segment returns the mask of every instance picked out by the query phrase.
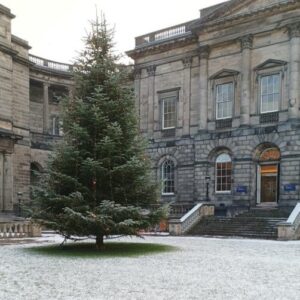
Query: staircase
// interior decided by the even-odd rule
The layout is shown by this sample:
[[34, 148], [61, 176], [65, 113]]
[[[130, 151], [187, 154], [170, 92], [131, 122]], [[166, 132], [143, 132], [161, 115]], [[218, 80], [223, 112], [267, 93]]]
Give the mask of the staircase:
[[278, 209], [256, 208], [234, 217], [216, 216], [211, 216], [201, 219], [200, 222], [189, 231], [188, 235], [213, 236], [236, 236], [249, 238], [272, 239], [277, 239], [277, 224], [287, 219], [292, 209], [293, 208]]

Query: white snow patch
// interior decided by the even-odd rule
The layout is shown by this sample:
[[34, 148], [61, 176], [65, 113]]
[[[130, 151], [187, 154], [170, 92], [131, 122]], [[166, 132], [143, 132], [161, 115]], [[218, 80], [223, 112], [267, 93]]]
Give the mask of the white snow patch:
[[[135, 238], [122, 238], [117, 240], [122, 241], [145, 243], [153, 242], [171, 245], [179, 247], [178, 251], [145, 256], [132, 257], [98, 258], [88, 259], [80, 258], [50, 257], [37, 255], [24, 251], [24, 247], [31, 247], [36, 245], [12, 245], [0, 247], [1, 264], [0, 269], [0, 299], [11, 300], [23, 299], [27, 300], [58, 299], [66, 300], [113, 299], [149, 299], [153, 300], [162, 299], [215, 299], [299, 299], [300, 291], [300, 241], [286, 242], [238, 239], [226, 239], [191, 237], [151, 237], [143, 239]], [[47, 236], [37, 240], [60, 243], [63, 238], [56, 236]]]

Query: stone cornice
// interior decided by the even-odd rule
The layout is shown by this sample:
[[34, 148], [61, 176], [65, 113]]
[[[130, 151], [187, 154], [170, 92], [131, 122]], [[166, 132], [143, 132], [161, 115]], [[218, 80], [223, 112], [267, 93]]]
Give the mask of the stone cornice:
[[[192, 24], [190, 28], [193, 32], [197, 32], [214, 27], [223, 26], [228, 23], [230, 26], [233, 21], [241, 21], [244, 23], [249, 19], [256, 17], [260, 15], [263, 15], [269, 12], [275, 12], [284, 9], [289, 9], [300, 8], [300, 2], [297, 0], [288, 0], [283, 3], [279, 3], [272, 5], [256, 10], [250, 11], [246, 13], [237, 14], [232, 16], [223, 17], [212, 19], [210, 14], [207, 18], [200, 19]], [[234, 2], [241, 1], [238, 0]]]
[[30, 47], [27, 41], [20, 38], [14, 35], [11, 36], [11, 41], [16, 44], [23, 47], [24, 48], [28, 50], [31, 49], [31, 45]]
[[30, 71], [35, 71], [39, 73], [41, 73], [45, 75], [55, 76], [64, 78], [68, 78], [69, 79], [74, 77], [74, 76], [72, 72], [68, 72], [59, 70], [53, 69], [48, 68], [34, 64], [30, 64]]
[[134, 59], [152, 54], [160, 53], [164, 51], [166, 51], [184, 46], [185, 45], [196, 44], [197, 40], [198, 40], [197, 37], [191, 34], [191, 35], [183, 37], [180, 37], [169, 40], [161, 41], [157, 43], [153, 43], [147, 44], [146, 45], [126, 52], [127, 55], [133, 59]]
[[0, 51], [1, 51], [12, 56], [14, 56], [18, 54], [18, 51], [17, 51], [13, 49], [9, 46], [2, 43], [0, 43]]
[[157, 60], [153, 60], [135, 65], [135, 68], [140, 69], [146, 69], [151, 65], [155, 64], [156, 67], [167, 64], [181, 61], [182, 63], [186, 56], [194, 57], [198, 57], [199, 55], [199, 54], [196, 48], [194, 51], [191, 51], [183, 53], [176, 55], [158, 59]]
[[18, 55], [14, 56], [13, 55], [13, 60], [17, 62], [26, 66], [27, 66], [31, 67], [35, 65], [33, 63], [29, 61], [29, 59], [22, 57]]
[[12, 14], [9, 8], [6, 7], [0, 4], [0, 13], [4, 14], [5, 15], [11, 19], [15, 18], [15, 15]]

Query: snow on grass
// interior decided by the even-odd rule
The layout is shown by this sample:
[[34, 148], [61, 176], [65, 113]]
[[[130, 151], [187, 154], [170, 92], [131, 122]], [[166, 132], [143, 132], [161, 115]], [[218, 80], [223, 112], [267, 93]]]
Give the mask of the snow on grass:
[[[117, 240], [124, 242], [147, 243], [151, 242], [170, 245], [181, 248], [177, 251], [134, 257], [116, 257], [88, 259], [82, 258], [71, 259], [64, 257], [37, 255], [23, 249], [32, 245], [13, 245], [0, 247], [1, 262], [0, 269], [0, 299], [11, 300], [24, 299], [28, 300], [43, 299], [85, 299], [173, 299], [260, 299], [300, 299], [300, 241], [285, 242], [238, 239], [227, 239], [188, 237], [148, 237], [143, 240], [135, 238], [124, 238]], [[60, 238], [55, 237], [54, 241], [59, 242]]]

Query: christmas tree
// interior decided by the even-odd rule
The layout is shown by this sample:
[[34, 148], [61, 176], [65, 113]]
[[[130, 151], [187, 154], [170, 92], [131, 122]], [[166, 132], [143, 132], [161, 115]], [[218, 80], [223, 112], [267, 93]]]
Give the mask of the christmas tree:
[[120, 234], [137, 235], [140, 229], [144, 229], [158, 222], [163, 213], [161, 209], [155, 209], [157, 202], [157, 186], [151, 181], [149, 160], [145, 154], [145, 144], [139, 135], [134, 107], [133, 93], [128, 83], [128, 74], [117, 64], [118, 58], [113, 51], [113, 30], [109, 29], [104, 18], [100, 22], [97, 18], [91, 25], [91, 31], [85, 39], [85, 47], [75, 66], [75, 85], [74, 98], [63, 100], [63, 126], [64, 136], [63, 141], [57, 148], [49, 164], [49, 169], [39, 189], [35, 190], [34, 197], [36, 205], [33, 215], [34, 219], [57, 231], [69, 239], [75, 236], [91, 236], [96, 238], [96, 245], [99, 249], [103, 247], [103, 238], [109, 235]]

